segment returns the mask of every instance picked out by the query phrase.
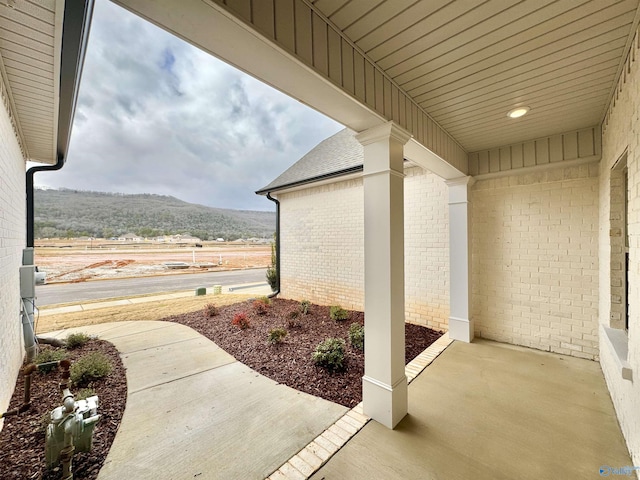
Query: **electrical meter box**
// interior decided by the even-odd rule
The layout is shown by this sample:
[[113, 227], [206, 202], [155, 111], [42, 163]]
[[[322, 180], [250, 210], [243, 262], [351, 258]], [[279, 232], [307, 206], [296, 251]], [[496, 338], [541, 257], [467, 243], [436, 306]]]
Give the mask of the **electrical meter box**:
[[20, 290], [21, 298], [35, 298], [35, 266], [33, 265], [20, 266]]
[[34, 265], [35, 263], [34, 248], [32, 247], [28, 247], [24, 249], [23, 250], [22, 264], [24, 265]]

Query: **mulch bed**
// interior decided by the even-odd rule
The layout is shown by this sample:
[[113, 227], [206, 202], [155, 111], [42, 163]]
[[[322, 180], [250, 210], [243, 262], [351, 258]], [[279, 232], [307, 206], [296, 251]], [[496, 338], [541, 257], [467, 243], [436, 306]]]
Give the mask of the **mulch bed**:
[[[296, 325], [290, 325], [290, 311], [301, 309], [298, 302], [275, 298], [265, 314], [257, 314], [252, 300], [219, 308], [219, 315], [208, 317], [200, 311], [163, 319], [187, 325], [210, 339], [241, 362], [267, 377], [301, 391], [350, 407], [357, 405], [362, 400], [362, 377], [364, 373], [364, 353], [349, 344], [348, 330], [352, 323], [364, 324], [364, 312], [351, 311], [349, 319], [342, 321], [330, 320], [329, 307], [312, 305], [307, 315], [299, 315], [295, 321]], [[342, 372], [330, 372], [314, 364], [311, 357], [319, 342], [330, 337], [346, 339], [347, 347], [347, 369]], [[441, 333], [421, 326], [405, 324], [405, 361], [409, 362], [440, 337]], [[288, 333], [283, 342], [275, 345], [269, 344], [267, 340], [270, 329], [284, 327]], [[243, 330], [230, 323], [236, 313], [246, 313], [251, 326]]]
[[[218, 308], [218, 315], [209, 316], [202, 311], [178, 315], [162, 319], [187, 325], [213, 341], [241, 362], [273, 380], [304, 392], [350, 407], [357, 405], [361, 401], [362, 379], [364, 372], [364, 353], [348, 344], [348, 327], [353, 323], [363, 324], [364, 316], [362, 312], [350, 312], [350, 318], [343, 321], [330, 320], [329, 307], [311, 305], [308, 314], [300, 314], [295, 320], [290, 318], [292, 311], [301, 309], [298, 302], [280, 299], [274, 299], [265, 314], [257, 314], [253, 300]], [[61, 469], [46, 471], [44, 450], [45, 434], [41, 422], [42, 416], [61, 404], [58, 371], [48, 374], [34, 373], [32, 377], [31, 409], [22, 415], [7, 417], [0, 435], [0, 479], [7, 480], [19, 479], [52, 480], [61, 478]], [[105, 460], [122, 418], [126, 401], [126, 374], [117, 350], [109, 342], [94, 340], [80, 348], [69, 351], [68, 358], [73, 361], [91, 352], [99, 351], [109, 356], [114, 367], [109, 377], [91, 384], [99, 398], [98, 412], [102, 417], [94, 432], [92, 452], [74, 454], [73, 462], [74, 480], [95, 480]], [[311, 357], [318, 343], [329, 337], [344, 338], [347, 345], [346, 371], [330, 372], [314, 364]], [[441, 333], [420, 326], [405, 324], [407, 363], [440, 337]], [[283, 342], [275, 345], [267, 342], [270, 329], [284, 327], [288, 333]], [[19, 376], [9, 409], [21, 406], [23, 395], [23, 378]], [[251, 326], [243, 330], [230, 323], [236, 313], [246, 313]]]
[[[45, 431], [41, 418], [63, 402], [59, 387], [60, 377], [59, 369], [48, 373], [35, 372], [32, 376], [31, 397], [31, 406], [28, 411], [17, 416], [6, 417], [3, 429], [0, 433], [0, 477], [4, 480], [14, 479], [18, 480], [33, 479], [52, 480], [61, 478], [61, 468], [47, 470], [45, 462]], [[95, 391], [99, 398], [98, 412], [101, 417], [94, 431], [92, 452], [81, 452], [74, 454], [72, 467], [75, 480], [95, 479], [105, 460], [118, 428], [123, 414], [127, 396], [126, 374], [119, 355], [114, 346], [106, 341], [92, 340], [80, 348], [69, 350], [67, 358], [72, 361], [93, 352], [101, 352], [108, 356], [113, 366], [111, 374], [106, 378], [95, 381], [90, 385]], [[22, 375], [19, 375], [9, 409], [21, 406], [23, 399], [24, 385]], [[79, 389], [71, 387], [72, 393], [76, 393]], [[41, 349], [51, 349], [52, 347], [45, 345]]]

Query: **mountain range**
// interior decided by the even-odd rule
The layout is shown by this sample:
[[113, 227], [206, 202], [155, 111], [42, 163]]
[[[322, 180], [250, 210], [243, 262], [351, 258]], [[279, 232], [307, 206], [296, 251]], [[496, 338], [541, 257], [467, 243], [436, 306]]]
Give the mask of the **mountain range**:
[[203, 240], [213, 240], [219, 238], [230, 240], [255, 237], [262, 238], [271, 238], [275, 230], [275, 212], [238, 210], [217, 208], [189, 203], [170, 196], [151, 194], [121, 194], [63, 189], [36, 189], [34, 193], [34, 232], [36, 238], [70, 238], [84, 236], [100, 238], [109, 238], [131, 233], [144, 237], [150, 237], [188, 233]]

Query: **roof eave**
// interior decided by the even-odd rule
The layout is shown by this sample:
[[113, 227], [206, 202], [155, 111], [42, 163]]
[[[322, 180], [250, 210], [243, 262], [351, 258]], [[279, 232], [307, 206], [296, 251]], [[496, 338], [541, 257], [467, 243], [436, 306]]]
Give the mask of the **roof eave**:
[[60, 158], [65, 158], [68, 152], [69, 144], [86, 50], [89, 34], [94, 4], [94, 0], [86, 0], [84, 1], [65, 2], [64, 9], [60, 58], [59, 95], [56, 140], [56, 161]]
[[363, 165], [358, 165], [333, 172], [324, 174], [298, 181], [272, 187], [266, 187], [255, 192], [257, 195], [265, 195], [268, 193], [273, 193], [287, 189], [289, 189], [322, 181], [336, 178], [363, 171]]

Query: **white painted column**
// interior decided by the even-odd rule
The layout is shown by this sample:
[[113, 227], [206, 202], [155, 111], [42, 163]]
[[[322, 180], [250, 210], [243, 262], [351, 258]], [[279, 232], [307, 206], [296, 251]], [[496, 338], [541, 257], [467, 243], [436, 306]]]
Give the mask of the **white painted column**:
[[394, 428], [408, 412], [407, 383], [404, 368], [405, 345], [404, 266], [404, 242], [403, 147], [411, 135], [393, 123], [389, 122], [360, 133], [356, 138], [364, 147], [364, 234], [365, 268], [365, 374], [363, 378], [363, 403], [364, 413], [389, 428]]
[[449, 334], [450, 338], [470, 343], [474, 337], [474, 326], [471, 314], [471, 251], [472, 246], [471, 239], [471, 212], [470, 191], [474, 181], [473, 177], [468, 176], [446, 181], [449, 188], [449, 222], [450, 230], [449, 234], [450, 256], [450, 301]]

